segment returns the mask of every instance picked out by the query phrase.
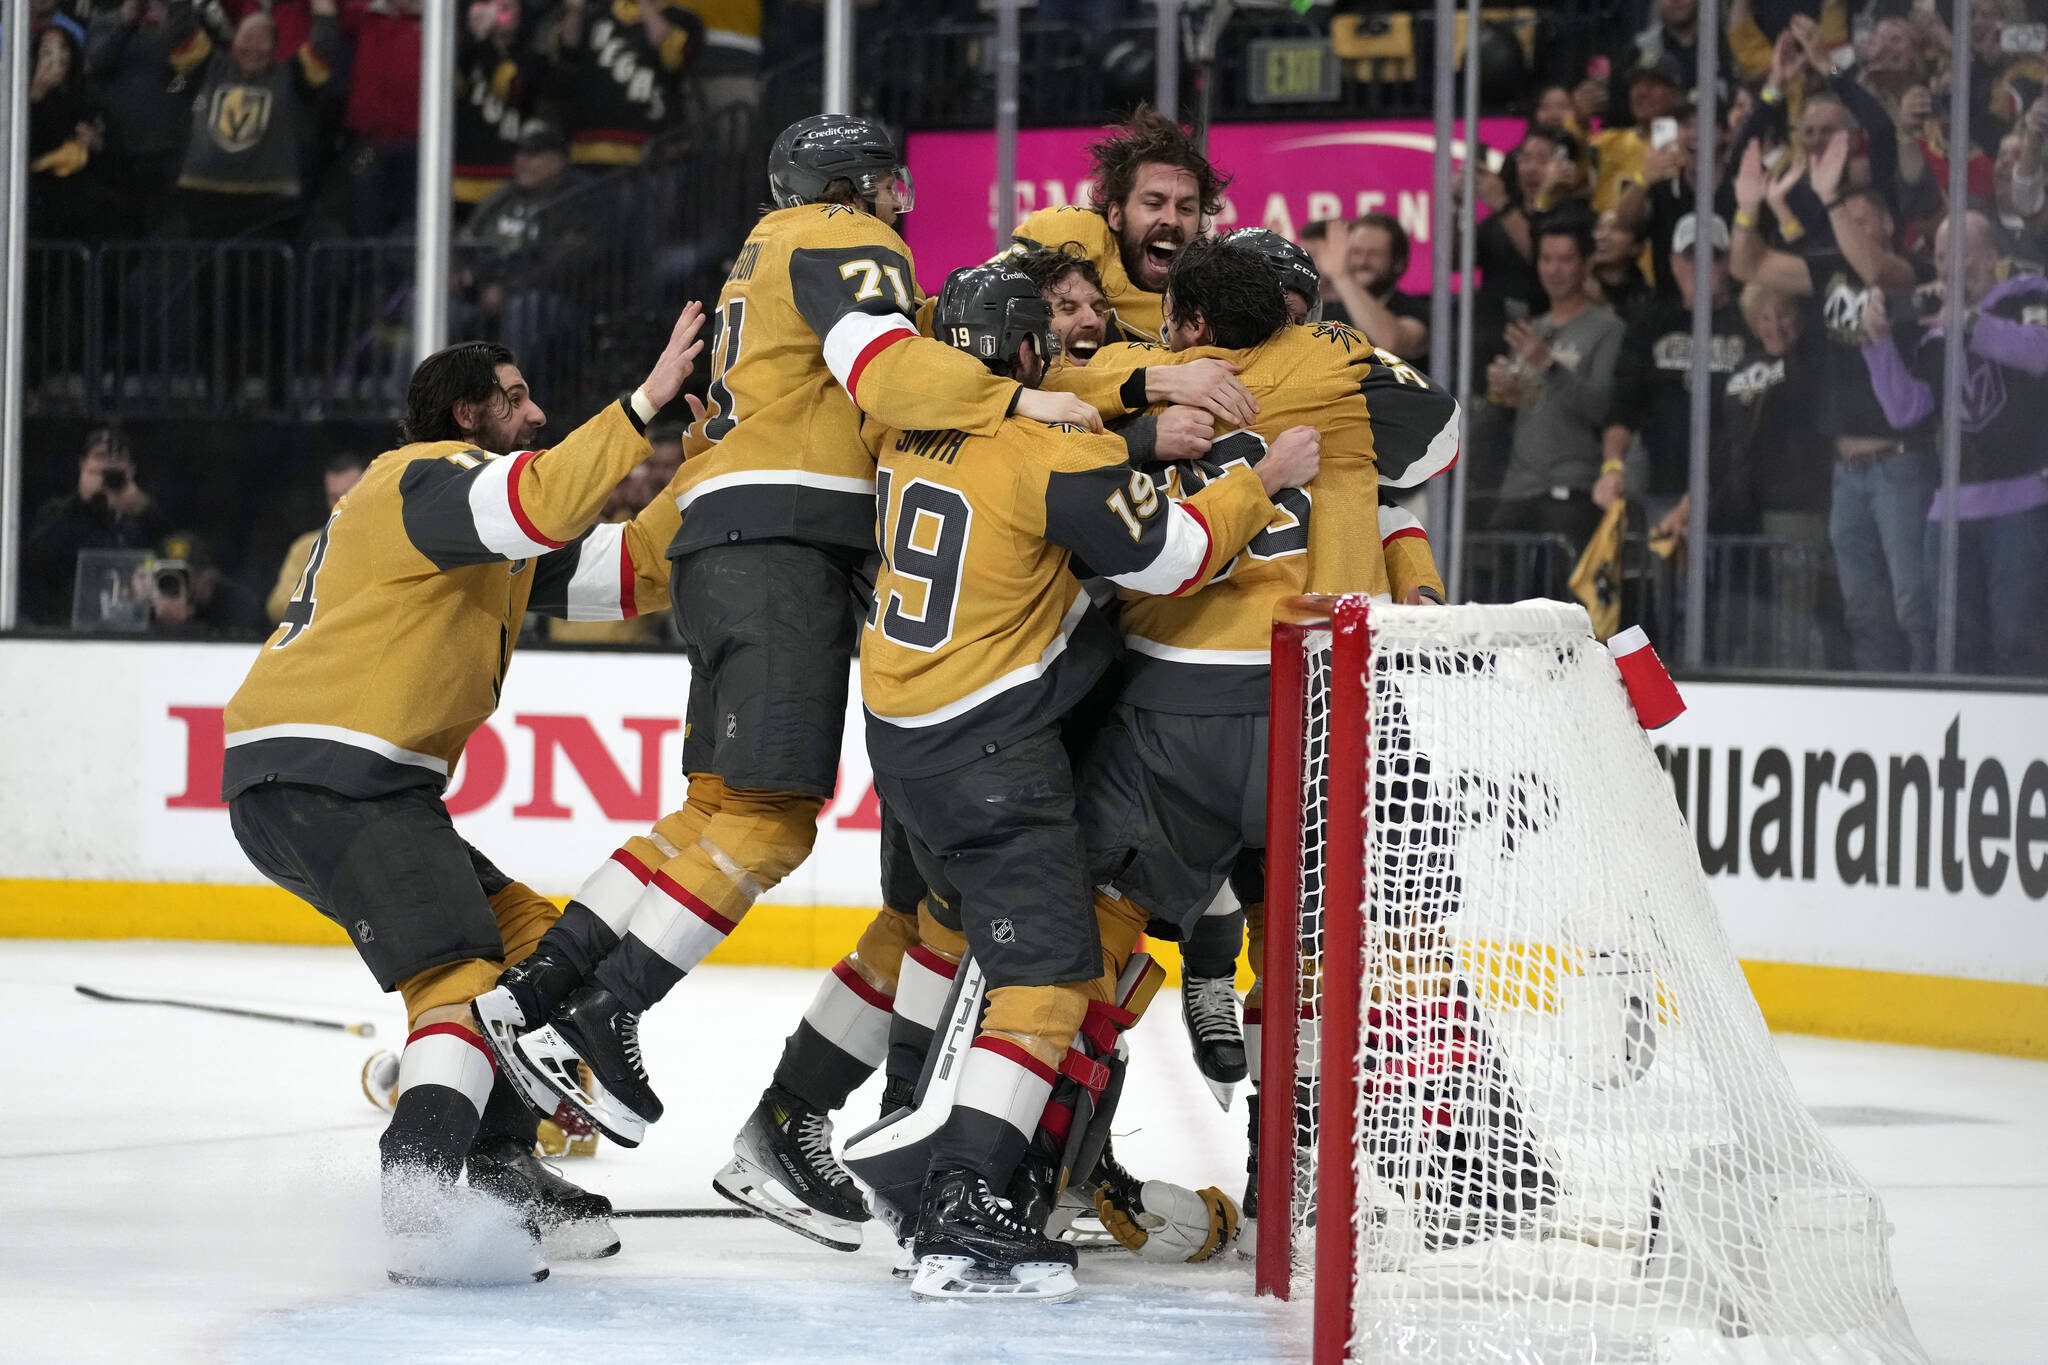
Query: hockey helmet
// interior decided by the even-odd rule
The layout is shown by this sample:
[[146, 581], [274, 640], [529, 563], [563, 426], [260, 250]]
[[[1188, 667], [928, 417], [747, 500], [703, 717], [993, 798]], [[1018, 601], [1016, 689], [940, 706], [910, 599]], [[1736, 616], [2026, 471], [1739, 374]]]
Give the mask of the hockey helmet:
[[994, 372], [1007, 375], [1012, 370], [1026, 337], [1035, 338], [1040, 354], [1049, 365], [1059, 352], [1059, 343], [1051, 328], [1051, 310], [1031, 278], [1004, 261], [956, 269], [943, 284], [932, 320], [936, 338], [979, 359]]
[[1278, 272], [1283, 289], [1300, 294], [1308, 306], [1310, 322], [1320, 320], [1322, 306], [1320, 273], [1305, 249], [1277, 233], [1261, 227], [1246, 227], [1226, 234], [1226, 240], [1243, 243], [1257, 249]]
[[831, 180], [843, 178], [851, 182], [862, 199], [871, 205], [881, 186], [892, 185], [898, 215], [911, 210], [915, 198], [910, 179], [893, 138], [880, 123], [853, 115], [830, 113], [809, 116], [788, 126], [776, 138], [767, 157], [771, 197], [778, 209], [819, 202]]

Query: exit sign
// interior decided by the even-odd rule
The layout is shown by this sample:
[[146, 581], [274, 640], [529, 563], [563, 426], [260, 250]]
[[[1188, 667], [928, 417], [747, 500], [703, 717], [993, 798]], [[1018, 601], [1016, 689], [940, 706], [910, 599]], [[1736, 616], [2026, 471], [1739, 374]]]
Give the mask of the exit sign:
[[1338, 60], [1327, 38], [1278, 38], [1254, 40], [1247, 44], [1247, 101], [1256, 104], [1318, 103], [1336, 101], [1339, 91]]

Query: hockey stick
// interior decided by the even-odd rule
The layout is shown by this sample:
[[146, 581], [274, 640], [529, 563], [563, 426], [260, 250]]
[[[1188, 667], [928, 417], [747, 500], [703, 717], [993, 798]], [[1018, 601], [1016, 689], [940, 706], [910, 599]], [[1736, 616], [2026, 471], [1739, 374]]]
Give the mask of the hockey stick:
[[74, 984], [76, 992], [90, 999], [112, 1003], [130, 1003], [171, 1007], [288, 1024], [338, 1030], [357, 1036], [367, 1038], [375, 1036], [375, 1026], [368, 1022], [349, 1023], [175, 999], [135, 997], [115, 994], [82, 984]]
[[678, 1219], [723, 1218], [740, 1219], [760, 1216], [751, 1210], [731, 1207], [697, 1207], [681, 1208], [615, 1209], [610, 1216], [619, 1219]]

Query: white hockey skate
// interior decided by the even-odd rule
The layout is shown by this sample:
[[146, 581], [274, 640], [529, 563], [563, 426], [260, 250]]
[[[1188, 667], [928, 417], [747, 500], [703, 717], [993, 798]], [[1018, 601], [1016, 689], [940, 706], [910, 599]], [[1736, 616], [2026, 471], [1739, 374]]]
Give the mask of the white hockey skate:
[[598, 1129], [608, 1139], [625, 1148], [637, 1147], [645, 1136], [648, 1122], [595, 1082], [585, 1089], [583, 1058], [551, 1024], [518, 1036], [513, 1050], [543, 1081], [549, 1090], [547, 1107], [551, 1113], [557, 1096]]
[[505, 1074], [535, 1110], [544, 1115], [553, 1115], [559, 1102], [556, 1093], [519, 1052], [516, 1045], [520, 1036], [540, 1022], [527, 1020], [511, 991], [501, 985], [473, 1001], [482, 1034]]

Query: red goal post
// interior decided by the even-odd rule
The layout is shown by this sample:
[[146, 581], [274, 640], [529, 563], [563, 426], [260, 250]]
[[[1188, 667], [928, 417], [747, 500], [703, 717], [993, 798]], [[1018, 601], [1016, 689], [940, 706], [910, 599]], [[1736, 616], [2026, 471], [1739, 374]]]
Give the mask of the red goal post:
[[1256, 1282], [1259, 1293], [1313, 1300], [1314, 1360], [1640, 1359], [1925, 1361], [1892, 1284], [1883, 1211], [1874, 1191], [1834, 1150], [1794, 1092], [1712, 903], [1693, 842], [1611, 657], [1578, 608], [1559, 603], [1407, 608], [1350, 596], [1288, 599], [1273, 624], [1257, 1189]]

